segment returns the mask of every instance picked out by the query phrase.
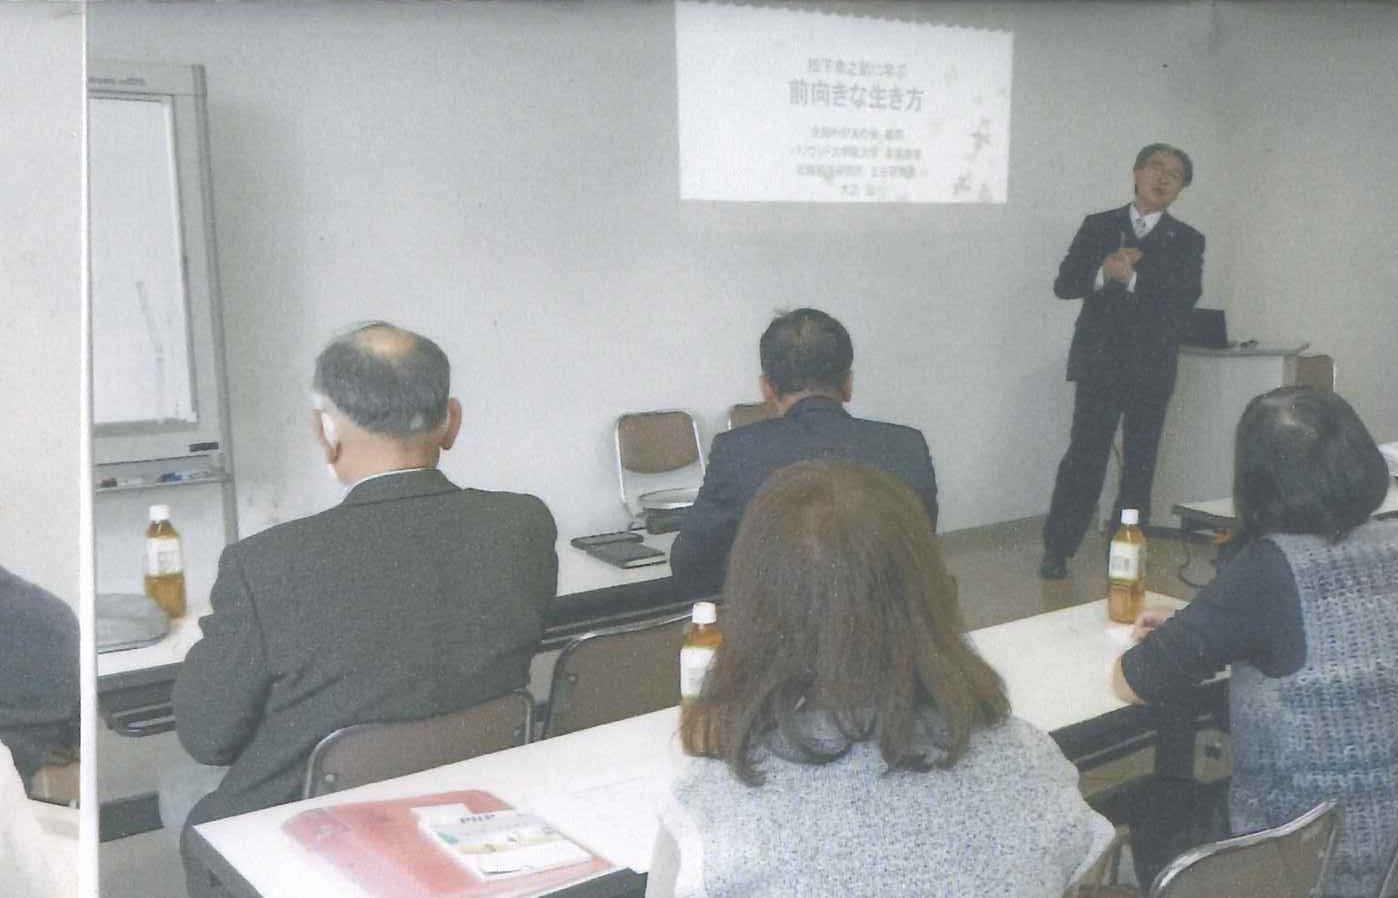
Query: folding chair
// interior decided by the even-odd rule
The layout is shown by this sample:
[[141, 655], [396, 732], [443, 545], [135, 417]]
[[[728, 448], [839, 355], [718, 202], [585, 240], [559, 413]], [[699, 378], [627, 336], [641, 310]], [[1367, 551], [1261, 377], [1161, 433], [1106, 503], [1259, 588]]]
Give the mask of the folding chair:
[[1337, 371], [1333, 357], [1325, 354], [1298, 355], [1296, 362], [1295, 382], [1299, 385], [1308, 386], [1321, 391], [1334, 391]]
[[531, 731], [534, 701], [526, 690], [516, 690], [466, 709], [424, 719], [360, 724], [340, 728], [321, 739], [310, 755], [302, 797], [313, 797], [403, 775], [505, 749], [527, 742]]
[[[1377, 892], [1376, 898], [1398, 898], [1398, 842], [1396, 842], [1389, 865]], [[1398, 832], [1395, 832], [1395, 838], [1398, 838]]]
[[615, 427], [616, 461], [621, 500], [634, 521], [645, 521], [651, 512], [663, 512], [686, 508], [693, 504], [705, 472], [703, 449], [697, 424], [688, 412], [678, 410], [627, 413], [618, 418]]
[[678, 662], [684, 629], [691, 615], [685, 611], [662, 620], [605, 628], [578, 635], [563, 649], [557, 659], [552, 676], [548, 710], [541, 737], [547, 738], [676, 705], [680, 699]]
[[1326, 801], [1289, 822], [1272, 828], [1203, 845], [1182, 854], [1160, 871], [1149, 892], [1150, 898], [1253, 898], [1258, 895], [1273, 898], [1310, 898], [1318, 893], [1335, 839], [1340, 815], [1335, 801]]
[[764, 402], [756, 403], [741, 403], [731, 406], [728, 415], [728, 426], [730, 430], [760, 421], [769, 419], [777, 416], [776, 411], [772, 406]]

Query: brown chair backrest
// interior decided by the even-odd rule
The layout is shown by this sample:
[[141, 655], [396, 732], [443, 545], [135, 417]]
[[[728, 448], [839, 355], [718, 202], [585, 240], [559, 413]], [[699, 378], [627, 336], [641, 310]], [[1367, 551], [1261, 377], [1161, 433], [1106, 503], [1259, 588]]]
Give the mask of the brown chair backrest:
[[731, 406], [728, 417], [728, 426], [730, 430], [763, 420], [777, 417], [776, 409], [764, 402], [757, 403], [742, 403]]
[[1149, 892], [1150, 898], [1251, 898], [1256, 895], [1271, 898], [1309, 898], [1317, 893], [1322, 882], [1339, 821], [1339, 809], [1334, 801], [1326, 801], [1292, 821], [1273, 828], [1207, 844], [1185, 852], [1167, 865], [1157, 876]]
[[617, 451], [621, 467], [625, 470], [642, 474], [657, 474], [681, 469], [699, 460], [700, 446], [693, 417], [684, 411], [671, 410], [624, 414], [618, 420], [616, 426]]
[[1318, 390], [1333, 391], [1335, 387], [1335, 363], [1331, 356], [1323, 354], [1298, 355], [1295, 380], [1297, 384], [1311, 387]]
[[678, 660], [688, 611], [658, 621], [624, 625], [592, 631], [576, 637], [559, 653], [552, 676], [547, 716], [542, 735], [546, 738], [677, 705], [680, 697]]
[[531, 729], [534, 701], [527, 691], [517, 690], [466, 709], [425, 719], [361, 724], [341, 728], [324, 737], [311, 752], [302, 797], [312, 797], [412, 773], [527, 743]]

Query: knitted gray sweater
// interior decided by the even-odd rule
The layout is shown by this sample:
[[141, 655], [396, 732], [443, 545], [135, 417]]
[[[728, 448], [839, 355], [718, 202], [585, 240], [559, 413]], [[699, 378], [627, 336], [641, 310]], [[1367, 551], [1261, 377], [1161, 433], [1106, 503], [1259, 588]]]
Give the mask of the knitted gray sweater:
[[1338, 545], [1314, 536], [1278, 535], [1270, 538], [1284, 552], [1296, 581], [1306, 636], [1306, 662], [1296, 673], [1271, 679], [1249, 664], [1233, 664], [1230, 686], [1231, 720], [1236, 743], [1230, 798], [1231, 825], [1236, 833], [1248, 832], [1286, 822], [1324, 800], [1337, 798], [1341, 807], [1340, 830], [1323, 892], [1331, 898], [1371, 898], [1398, 836], [1398, 522], [1372, 522], [1357, 529]]
[[975, 733], [964, 757], [949, 770], [887, 772], [874, 742], [856, 743], [842, 760], [823, 765], [797, 764], [769, 755], [762, 766], [767, 782], [753, 789], [740, 783], [720, 760], [690, 759], [660, 817], [679, 848], [676, 898], [760, 898], [764, 896], [910, 896], [1055, 898], [1100, 855], [1114, 834], [1111, 825], [1087, 806], [1078, 792], [1077, 772], [1046, 734], [1013, 717], [1001, 726]]

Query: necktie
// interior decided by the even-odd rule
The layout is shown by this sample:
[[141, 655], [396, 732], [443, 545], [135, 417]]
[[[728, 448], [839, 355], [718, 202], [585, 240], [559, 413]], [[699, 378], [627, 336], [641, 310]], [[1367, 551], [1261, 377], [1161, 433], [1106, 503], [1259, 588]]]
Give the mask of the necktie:
[[1143, 217], [1137, 216], [1133, 216], [1133, 222], [1135, 233], [1138, 238], [1144, 238], [1149, 231], [1149, 225]]

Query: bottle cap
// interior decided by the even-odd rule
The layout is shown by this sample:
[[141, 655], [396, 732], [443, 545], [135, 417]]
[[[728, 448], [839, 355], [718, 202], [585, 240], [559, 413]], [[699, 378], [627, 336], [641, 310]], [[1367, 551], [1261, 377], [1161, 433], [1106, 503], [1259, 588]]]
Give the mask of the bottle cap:
[[1139, 510], [1130, 508], [1122, 508], [1121, 517], [1122, 524], [1129, 526], [1134, 526], [1139, 524]]
[[168, 521], [170, 517], [170, 507], [166, 504], [158, 504], [150, 506], [149, 512], [150, 520], [154, 522]]
[[692, 614], [692, 622], [698, 624], [712, 624], [716, 622], [716, 603], [705, 601], [694, 603]]

